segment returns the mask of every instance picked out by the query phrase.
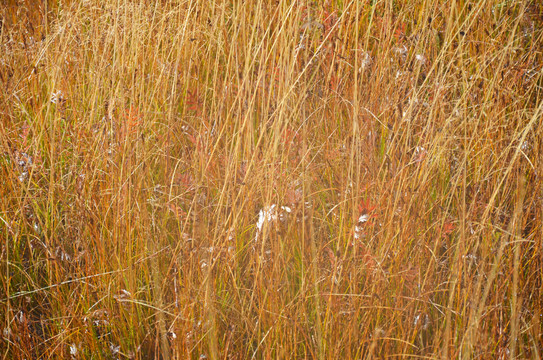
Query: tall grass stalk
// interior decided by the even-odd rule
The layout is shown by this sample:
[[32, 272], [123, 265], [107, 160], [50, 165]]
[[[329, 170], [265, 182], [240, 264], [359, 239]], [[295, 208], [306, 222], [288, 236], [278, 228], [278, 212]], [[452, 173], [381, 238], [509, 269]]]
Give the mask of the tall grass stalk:
[[447, 359], [541, 358], [543, 293], [542, 209], [543, 205], [542, 44], [543, 7], [536, 1], [460, 0], [304, 1], [169, 1], [121, 0], [49, 1], [7, 0], [0, 5], [0, 357], [4, 359], [110, 359], [256, 359], [287, 358], [348, 359], [401, 357]]

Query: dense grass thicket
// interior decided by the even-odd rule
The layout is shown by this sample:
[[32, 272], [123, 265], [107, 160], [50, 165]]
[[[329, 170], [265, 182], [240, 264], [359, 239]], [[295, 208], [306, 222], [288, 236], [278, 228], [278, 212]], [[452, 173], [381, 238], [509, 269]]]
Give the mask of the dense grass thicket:
[[103, 0], [59, 1], [4, 0], [0, 6], [0, 359], [363, 359], [375, 358], [456, 359], [540, 359], [543, 355], [543, 37], [543, 5], [537, 0], [334, 0], [320, 1], [298, 0]]

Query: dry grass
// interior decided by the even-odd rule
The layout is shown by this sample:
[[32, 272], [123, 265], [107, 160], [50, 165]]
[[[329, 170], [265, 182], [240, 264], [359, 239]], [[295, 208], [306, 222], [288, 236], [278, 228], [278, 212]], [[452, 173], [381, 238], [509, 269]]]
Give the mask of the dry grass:
[[543, 7], [536, 1], [497, 0], [415, 1], [206, 1], [9, 1], [1, 5], [0, 101], [0, 357], [4, 359], [189, 359], [276, 359], [449, 358], [474, 359], [541, 358], [543, 343], [543, 281], [542, 216], [543, 205], [542, 44]]

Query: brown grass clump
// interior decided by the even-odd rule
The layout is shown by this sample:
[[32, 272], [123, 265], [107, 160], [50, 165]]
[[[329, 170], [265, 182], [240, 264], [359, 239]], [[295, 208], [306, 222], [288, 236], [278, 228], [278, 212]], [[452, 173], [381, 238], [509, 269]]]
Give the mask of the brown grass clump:
[[167, 1], [122, 0], [48, 1], [9, 0], [0, 5], [0, 348], [1, 359], [278, 359], [453, 358], [472, 359], [541, 358], [543, 345], [543, 228], [543, 122], [543, 6], [537, 1], [460, 0], [452, 1], [297, 1]]

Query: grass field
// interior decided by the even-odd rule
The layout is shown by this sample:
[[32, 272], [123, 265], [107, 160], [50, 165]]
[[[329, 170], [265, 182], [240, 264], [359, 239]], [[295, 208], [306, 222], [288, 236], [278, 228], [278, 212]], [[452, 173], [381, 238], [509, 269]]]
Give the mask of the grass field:
[[0, 5], [0, 359], [9, 359], [477, 359], [540, 359], [543, 355], [543, 5], [539, 1], [495, 0], [328, 0], [180, 1], [108, 0], [55, 1], [7, 0]]

